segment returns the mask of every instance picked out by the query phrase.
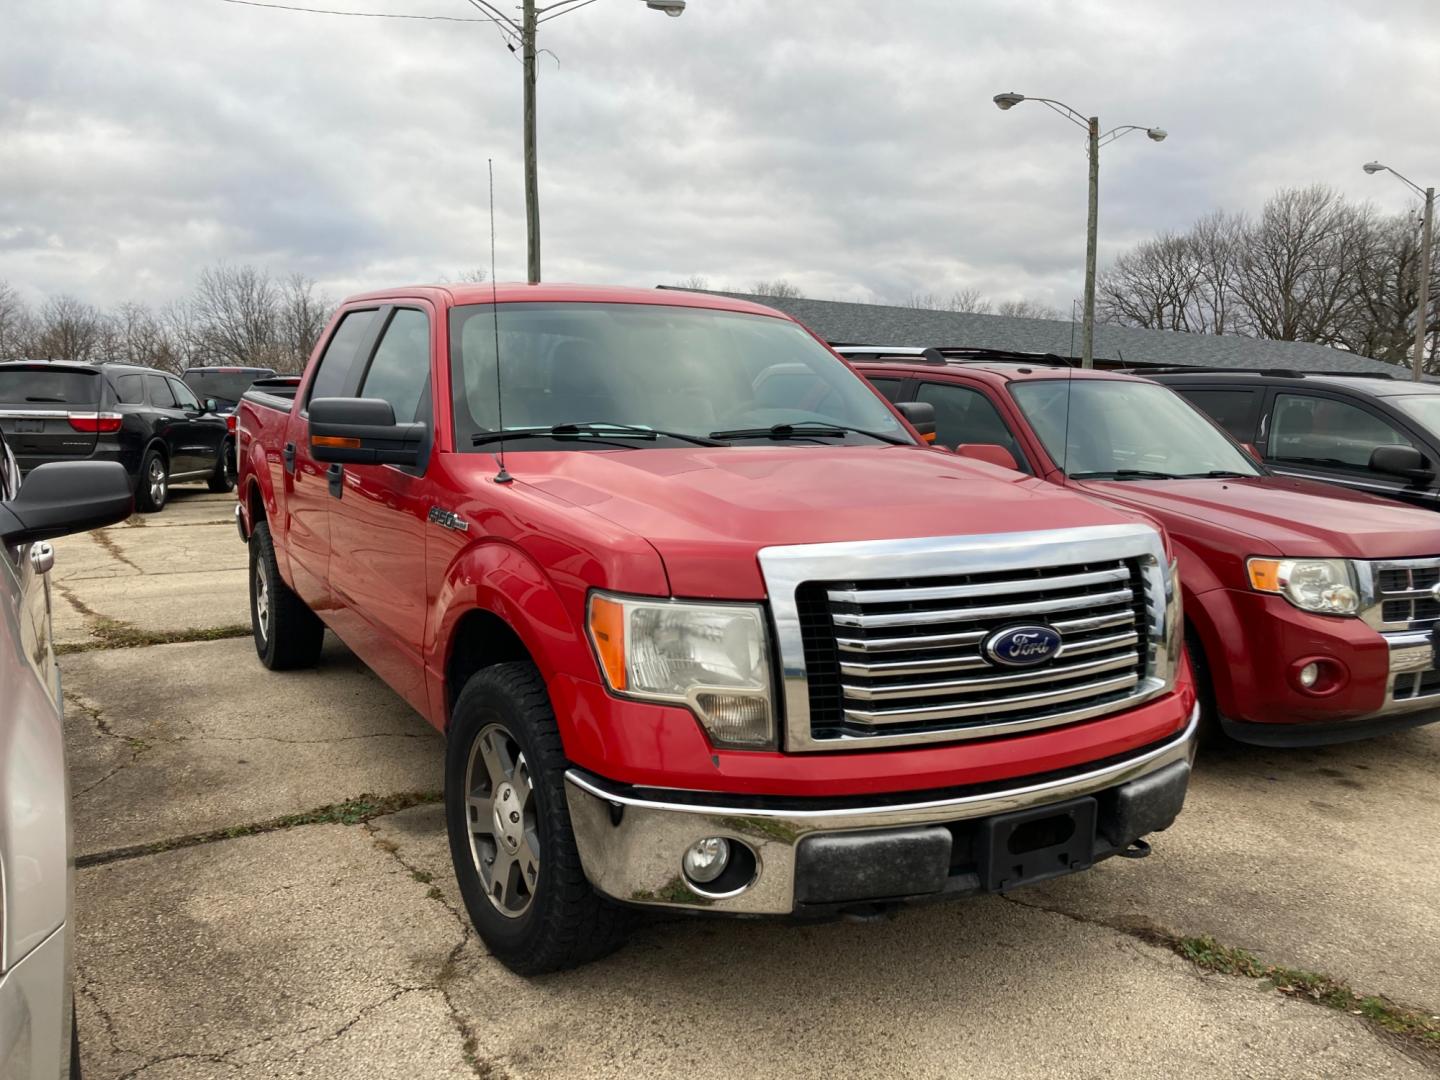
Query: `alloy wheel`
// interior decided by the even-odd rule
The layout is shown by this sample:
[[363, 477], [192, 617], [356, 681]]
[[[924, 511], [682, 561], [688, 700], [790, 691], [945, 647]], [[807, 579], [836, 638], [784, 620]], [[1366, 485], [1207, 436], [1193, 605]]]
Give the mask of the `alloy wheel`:
[[256, 562], [254, 583], [256, 624], [262, 642], [268, 642], [268, 636], [270, 616], [270, 603], [268, 575], [264, 560], [262, 559]]
[[166, 497], [167, 479], [164, 463], [156, 456], [151, 460], [147, 479], [151, 504], [157, 507], [162, 506]]
[[503, 915], [514, 919], [524, 914], [533, 902], [540, 866], [540, 849], [532, 779], [528, 763], [516, 740], [502, 724], [491, 724], [483, 728], [472, 745], [466, 769], [465, 786], [471, 855], [489, 901]]

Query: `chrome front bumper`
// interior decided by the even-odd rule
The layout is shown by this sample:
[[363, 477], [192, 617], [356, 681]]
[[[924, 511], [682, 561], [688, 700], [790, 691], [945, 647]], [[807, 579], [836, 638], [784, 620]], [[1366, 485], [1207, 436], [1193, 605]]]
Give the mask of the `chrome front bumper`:
[[1440, 708], [1440, 693], [1420, 693], [1420, 677], [1436, 668], [1436, 658], [1433, 630], [1419, 630], [1382, 633], [1389, 648], [1389, 677], [1387, 683], [1385, 702], [1376, 717], [1388, 717]]
[[[785, 915], [797, 911], [797, 857], [803, 841], [814, 837], [944, 825], [1044, 806], [1121, 787], [1182, 762], [1188, 765], [1193, 760], [1199, 713], [1198, 705], [1184, 731], [1173, 739], [1125, 761], [1075, 775], [1019, 787], [929, 801], [831, 809], [763, 809], [644, 799], [619, 792], [575, 769], [566, 774], [567, 801], [582, 863], [590, 882], [603, 894], [625, 903], [754, 915]], [[682, 854], [696, 841], [716, 835], [744, 845], [754, 856], [756, 867], [749, 883], [720, 894], [701, 892], [681, 871]]]

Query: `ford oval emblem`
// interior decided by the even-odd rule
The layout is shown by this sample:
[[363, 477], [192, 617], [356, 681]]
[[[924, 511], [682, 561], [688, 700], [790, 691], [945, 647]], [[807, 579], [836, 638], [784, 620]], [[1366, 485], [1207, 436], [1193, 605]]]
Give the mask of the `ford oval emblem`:
[[1031, 667], [1046, 663], [1056, 656], [1062, 644], [1062, 637], [1055, 629], [1043, 625], [1022, 625], [1008, 627], [998, 631], [985, 640], [983, 647], [985, 655], [995, 663], [1009, 667]]

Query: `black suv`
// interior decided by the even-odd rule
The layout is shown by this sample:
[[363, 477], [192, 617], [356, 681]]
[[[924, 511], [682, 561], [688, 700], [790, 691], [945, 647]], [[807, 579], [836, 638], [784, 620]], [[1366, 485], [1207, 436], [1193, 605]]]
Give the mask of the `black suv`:
[[1440, 386], [1401, 379], [1278, 371], [1251, 372], [1135, 369], [1134, 373], [1168, 385], [1206, 412], [1239, 441], [1251, 445], [1273, 473], [1321, 480], [1375, 494], [1386, 495], [1430, 509], [1440, 509]]
[[213, 401], [202, 405], [180, 379], [155, 369], [111, 363], [93, 365], [57, 362], [0, 362], [0, 426], [24, 473], [45, 462], [105, 459], [122, 463], [131, 478], [139, 509], [153, 512], [164, 508], [172, 482], [203, 481], [216, 493], [233, 490], [235, 473], [226, 418], [216, 413]]

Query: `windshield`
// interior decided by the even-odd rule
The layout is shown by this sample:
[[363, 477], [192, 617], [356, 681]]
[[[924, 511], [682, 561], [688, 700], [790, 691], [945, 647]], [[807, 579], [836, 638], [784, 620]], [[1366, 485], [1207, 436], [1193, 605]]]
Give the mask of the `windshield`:
[[0, 369], [0, 401], [8, 404], [57, 405], [94, 405], [98, 402], [99, 381], [96, 372], [64, 368], [53, 369], [37, 365], [15, 368]]
[[182, 379], [201, 401], [212, 397], [220, 409], [233, 409], [255, 380], [274, 376], [274, 372], [269, 369], [192, 369], [182, 374]]
[[1431, 432], [1440, 432], [1440, 394], [1415, 394], [1390, 397], [1386, 399]]
[[1105, 379], [1070, 380], [1045, 380], [1011, 383], [1011, 392], [1054, 461], [1072, 478], [1106, 478], [1139, 473], [1169, 477], [1194, 477], [1215, 474], [1260, 475], [1254, 463], [1181, 396], [1157, 384]]
[[[631, 438], [618, 446], [676, 446], [699, 440], [741, 445], [877, 445], [877, 438], [914, 442], [880, 397], [798, 325], [778, 318], [676, 306], [584, 303], [512, 303], [499, 305], [498, 340], [502, 363], [497, 393], [496, 354], [497, 325], [489, 305], [460, 306], [451, 313], [450, 341], [457, 450], [494, 450], [484, 435], [498, 430], [502, 413], [505, 430], [532, 433], [514, 449], [617, 449], [605, 425], [623, 425], [662, 433], [654, 439]], [[591, 425], [590, 430], [553, 437], [533, 434], [560, 425]]]

